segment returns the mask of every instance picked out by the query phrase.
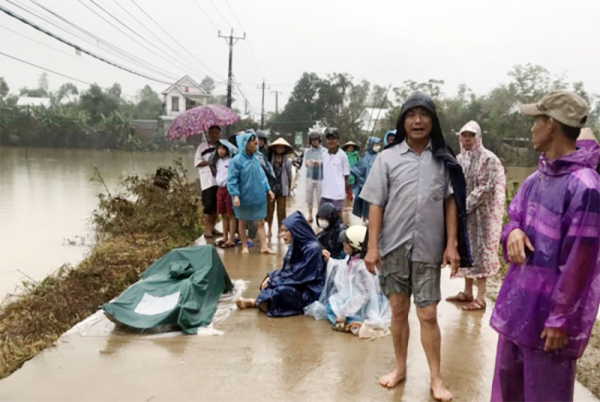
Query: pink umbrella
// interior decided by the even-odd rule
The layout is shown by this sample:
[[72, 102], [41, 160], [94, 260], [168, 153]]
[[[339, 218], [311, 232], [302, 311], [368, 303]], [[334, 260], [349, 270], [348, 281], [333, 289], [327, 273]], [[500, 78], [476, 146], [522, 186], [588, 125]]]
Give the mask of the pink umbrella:
[[186, 111], [175, 119], [168, 132], [168, 138], [173, 140], [200, 134], [208, 131], [208, 128], [215, 125], [222, 127], [233, 123], [240, 120], [239, 116], [229, 108], [223, 105], [214, 104], [216, 105], [205, 105], [196, 107]]

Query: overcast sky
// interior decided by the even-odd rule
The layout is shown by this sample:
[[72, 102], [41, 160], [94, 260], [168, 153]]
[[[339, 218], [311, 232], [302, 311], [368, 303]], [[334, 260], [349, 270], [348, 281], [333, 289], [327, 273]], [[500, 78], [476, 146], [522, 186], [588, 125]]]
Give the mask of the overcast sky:
[[[357, 79], [366, 79], [381, 86], [399, 85], [405, 80], [444, 79], [446, 93], [454, 93], [458, 84], [465, 83], [477, 93], [484, 93], [499, 83], [509, 80], [506, 74], [514, 64], [534, 63], [544, 66], [554, 74], [566, 74], [569, 81], [583, 81], [588, 91], [600, 93], [600, 0], [594, 0], [422, 0], [418, 1], [234, 0], [93, 0], [127, 25], [132, 31], [119, 25], [89, 0], [38, 0], [56, 13], [160, 70], [151, 71], [106, 51], [107, 46], [87, 43], [13, 5], [21, 5], [69, 30], [75, 31], [29, 0], [0, 0], [1, 5], [82, 47], [135, 70], [168, 82], [187, 73], [198, 81], [210, 74], [218, 83], [217, 92], [225, 94], [228, 57], [228, 48], [223, 39], [217, 38], [217, 30], [228, 34], [232, 27], [236, 36], [248, 35], [234, 47], [234, 74], [255, 113], [260, 111], [261, 93], [257, 86], [264, 79], [271, 88], [266, 92], [265, 103], [267, 111], [275, 110], [275, 90], [281, 91], [279, 104], [281, 110], [299, 76], [306, 71], [315, 72], [321, 76], [335, 72], [347, 72]], [[73, 49], [0, 12], [0, 51], [76, 78], [107, 87], [119, 81], [125, 94], [133, 95], [147, 83], [161, 93], [168, 85], [132, 75], [84, 55], [76, 56]], [[24, 86], [35, 87], [42, 71], [0, 55], [0, 76], [4, 76], [13, 92]], [[152, 50], [143, 48], [93, 13], [86, 5]], [[158, 27], [135, 5], [134, 1], [184, 47], [183, 48]], [[69, 80], [49, 73], [51, 89]], [[160, 42], [123, 10], [128, 11], [165, 43]], [[139, 38], [136, 33], [150, 41], [155, 48]], [[175, 55], [164, 43], [179, 53]], [[20, 33], [41, 43], [24, 38]], [[86, 84], [77, 84], [82, 90]]]

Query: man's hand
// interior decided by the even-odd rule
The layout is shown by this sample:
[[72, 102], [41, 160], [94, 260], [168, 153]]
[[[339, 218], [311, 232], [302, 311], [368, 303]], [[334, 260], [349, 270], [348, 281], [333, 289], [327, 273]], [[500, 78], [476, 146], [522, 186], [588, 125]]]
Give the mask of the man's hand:
[[234, 196], [233, 201], [233, 206], [237, 208], [241, 207], [240, 206], [240, 201], [239, 196]]
[[448, 245], [444, 253], [443, 258], [443, 262], [442, 266], [451, 265], [451, 276], [453, 276], [457, 273], [460, 263], [460, 256], [457, 249], [457, 245]]
[[323, 249], [322, 252], [322, 256], [324, 260], [325, 263], [329, 263], [328, 262], [331, 256], [331, 253], [327, 250]]
[[275, 195], [271, 189], [268, 193], [269, 200], [272, 202], [275, 200]]
[[370, 246], [364, 259], [366, 267], [369, 272], [374, 275], [376, 274], [376, 268], [379, 269], [380, 265], [380, 258], [379, 251], [378, 247]]
[[261, 285], [260, 289], [263, 290], [267, 288], [270, 282], [270, 278], [268, 277], [267, 276]]
[[515, 229], [510, 232], [507, 243], [507, 252], [510, 263], [523, 264], [526, 259], [525, 246], [532, 252], [534, 251], [534, 247], [524, 232], [520, 229]]
[[556, 328], [544, 328], [540, 338], [546, 340], [544, 348], [544, 351], [548, 352], [553, 351], [560, 349], [565, 346], [568, 342], [568, 338], [567, 334], [563, 330]]

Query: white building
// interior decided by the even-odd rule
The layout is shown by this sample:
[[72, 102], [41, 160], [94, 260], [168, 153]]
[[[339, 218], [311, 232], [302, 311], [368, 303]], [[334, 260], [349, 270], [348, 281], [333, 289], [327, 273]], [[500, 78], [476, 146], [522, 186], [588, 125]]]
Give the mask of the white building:
[[360, 115], [358, 121], [360, 125], [362, 131], [369, 134], [375, 130], [375, 131], [388, 127], [384, 127], [389, 110], [390, 109], [384, 108], [365, 108], [363, 112]]
[[21, 96], [17, 101], [17, 106], [24, 107], [46, 107], [46, 108], [50, 106], [51, 102], [50, 98], [40, 97], [33, 97]]
[[207, 104], [210, 95], [196, 82], [193, 79], [186, 75], [163, 91], [165, 109], [164, 113], [161, 117], [164, 123], [166, 131], [176, 117], [187, 110], [197, 106]]

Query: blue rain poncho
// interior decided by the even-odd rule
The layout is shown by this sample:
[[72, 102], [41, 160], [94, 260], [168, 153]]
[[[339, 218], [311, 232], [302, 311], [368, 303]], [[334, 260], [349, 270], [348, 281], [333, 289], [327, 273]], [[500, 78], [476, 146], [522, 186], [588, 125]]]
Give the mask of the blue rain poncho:
[[229, 166], [227, 185], [228, 191], [232, 199], [237, 195], [240, 199], [240, 207], [234, 207], [235, 218], [246, 221], [258, 221], [266, 218], [267, 200], [266, 194], [270, 189], [266, 176], [256, 155], [257, 152], [251, 155], [246, 152], [246, 146], [252, 134], [241, 134], [236, 137], [239, 153], [232, 160]]
[[396, 136], [397, 132], [397, 130], [391, 130], [385, 133], [387, 134], [384, 135], [383, 146], [384, 148], [388, 146], [388, 145], [393, 142], [389, 140], [389, 136], [394, 135], [392, 136]]
[[268, 303], [267, 315], [271, 317], [280, 317], [303, 314], [304, 308], [318, 299], [323, 289], [325, 278], [325, 265], [321, 254], [322, 248], [313, 231], [302, 214], [298, 210], [283, 220], [283, 225], [291, 232], [292, 242], [284, 258], [283, 268], [268, 273], [269, 283], [267, 287], [261, 291], [256, 300], [256, 304]]
[[355, 196], [355, 200], [352, 213], [356, 216], [368, 218], [369, 203], [358, 197], [370, 172], [378, 153], [373, 148], [374, 145], [380, 143], [381, 139], [374, 137], [369, 137], [367, 149], [357, 164], [351, 168], [351, 173], [355, 178], [355, 183], [353, 187], [353, 191]]
[[[365, 263], [357, 253], [353, 256], [342, 260], [330, 259], [326, 267], [327, 271], [325, 286], [319, 299], [305, 308], [305, 314], [313, 316], [316, 320], [326, 318], [335, 326], [335, 318], [345, 318], [347, 323], [353, 321], [365, 322], [374, 327], [385, 329], [390, 327], [391, 319], [391, 312], [389, 302], [380, 289], [378, 275], [371, 274], [367, 269]], [[330, 318], [331, 313], [335, 316]]]

